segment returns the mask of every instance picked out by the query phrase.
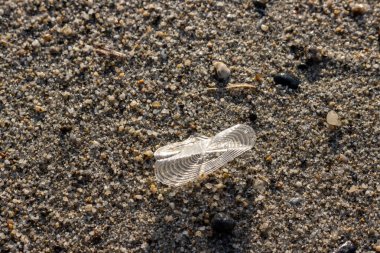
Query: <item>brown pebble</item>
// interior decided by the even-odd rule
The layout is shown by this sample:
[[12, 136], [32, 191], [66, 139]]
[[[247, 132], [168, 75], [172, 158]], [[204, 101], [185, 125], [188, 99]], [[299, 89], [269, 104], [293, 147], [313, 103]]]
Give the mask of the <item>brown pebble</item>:
[[351, 7], [351, 11], [353, 15], [362, 15], [368, 12], [370, 8], [369, 5], [365, 4], [359, 4], [355, 3], [357, 4], [352, 4]]
[[339, 116], [336, 112], [332, 110], [333, 111], [330, 111], [327, 115], [326, 119], [327, 123], [331, 126], [337, 127], [341, 126], [341, 122], [339, 118]]
[[338, 157], [338, 161], [343, 163], [347, 163], [348, 162], [348, 158], [343, 154], [340, 154]]
[[61, 29], [61, 33], [66, 36], [70, 36], [73, 35], [73, 30], [70, 28], [72, 27], [70, 27], [66, 25], [67, 26], [65, 26]]
[[149, 158], [153, 158], [154, 154], [151, 150], [146, 150], [143, 154], [145, 157]]
[[157, 193], [158, 190], [156, 185], [153, 183], [150, 185], [150, 190], [153, 194]]
[[42, 38], [45, 42], [49, 42], [52, 41], [53, 37], [51, 34], [44, 34], [42, 37]]
[[161, 107], [161, 103], [158, 101], [156, 101], [151, 104], [153, 108], [157, 109]]

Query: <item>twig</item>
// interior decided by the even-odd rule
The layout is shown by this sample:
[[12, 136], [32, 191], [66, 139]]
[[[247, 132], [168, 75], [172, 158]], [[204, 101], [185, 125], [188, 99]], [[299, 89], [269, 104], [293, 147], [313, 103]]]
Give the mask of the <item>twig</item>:
[[246, 89], [255, 89], [256, 87], [256, 86], [246, 83], [237, 83], [235, 84], [228, 84], [226, 88], [227, 89], [237, 89], [241, 88]]
[[[225, 89], [229, 90], [238, 89], [256, 89], [256, 86], [252, 85], [253, 84], [243, 83], [237, 83], [233, 84], [228, 84]], [[219, 89], [217, 88], [213, 87], [211, 88], [207, 88], [206, 91], [215, 91]]]
[[123, 53], [113, 50], [100, 48], [92, 47], [92, 48], [96, 53], [107, 56], [110, 56], [123, 59], [127, 58], [127, 55]]

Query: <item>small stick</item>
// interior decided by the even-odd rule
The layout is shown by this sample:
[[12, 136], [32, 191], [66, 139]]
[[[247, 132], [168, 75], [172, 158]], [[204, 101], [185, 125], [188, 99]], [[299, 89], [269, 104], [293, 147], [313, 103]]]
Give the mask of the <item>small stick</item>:
[[[228, 84], [226, 88], [227, 90], [238, 89], [255, 89], [256, 87], [256, 86], [246, 83], [236, 83], [234, 84]], [[213, 87], [211, 88], [207, 88], [206, 91], [214, 91], [219, 89], [217, 88]]]
[[113, 50], [100, 48], [98, 48], [92, 47], [92, 48], [96, 53], [107, 56], [112, 56], [117, 58], [121, 58], [123, 59], [127, 58], [127, 55], [123, 53]]
[[235, 84], [228, 84], [226, 88], [227, 89], [236, 89], [240, 88], [247, 89], [252, 89], [256, 88], [255, 86], [247, 83], [237, 83]]

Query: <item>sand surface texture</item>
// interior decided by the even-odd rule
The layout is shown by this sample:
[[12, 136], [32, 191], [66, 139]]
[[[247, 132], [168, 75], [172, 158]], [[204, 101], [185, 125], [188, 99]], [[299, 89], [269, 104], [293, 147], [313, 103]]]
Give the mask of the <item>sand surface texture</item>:
[[[260, 1], [246, 0], [217, 1], [209, 0], [182, 1], [86, 0], [0, 0], [0, 252], [334, 252], [380, 252], [380, 74], [379, 49], [380, 37], [380, 2], [376, 0], [359, 1], [311, 0]], [[169, 187], [157, 182], [154, 175], [154, 151], [167, 144], [180, 141], [197, 134], [211, 136], [236, 124], [249, 124], [256, 132], [256, 142], [252, 149], [212, 174], [180, 187]], [[347, 241], [351, 242], [347, 251], [338, 247]]]

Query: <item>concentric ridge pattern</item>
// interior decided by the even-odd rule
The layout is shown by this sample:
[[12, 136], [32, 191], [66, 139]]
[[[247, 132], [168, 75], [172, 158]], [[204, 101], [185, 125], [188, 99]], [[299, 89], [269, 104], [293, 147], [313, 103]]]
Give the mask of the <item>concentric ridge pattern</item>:
[[242, 124], [238, 124], [219, 133], [213, 137], [208, 138], [204, 136], [191, 137], [184, 141], [171, 144], [158, 149], [154, 154], [157, 161], [154, 166], [157, 180], [167, 185], [178, 186], [197, 179], [200, 175], [211, 173], [252, 148], [254, 143], [255, 137], [254, 130], [249, 126]]

